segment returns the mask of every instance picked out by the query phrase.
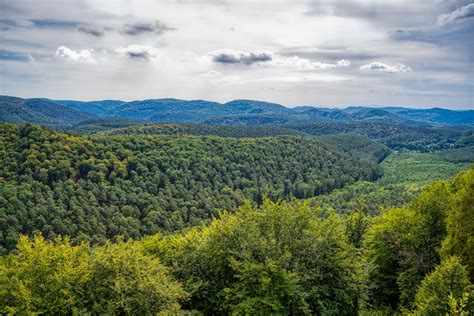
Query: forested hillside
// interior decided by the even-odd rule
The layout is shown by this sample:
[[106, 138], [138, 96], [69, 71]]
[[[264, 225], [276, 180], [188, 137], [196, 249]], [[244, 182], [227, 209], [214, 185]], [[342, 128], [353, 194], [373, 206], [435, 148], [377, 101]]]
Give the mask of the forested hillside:
[[[463, 157], [470, 156], [465, 161], [472, 161], [474, 157], [468, 153], [474, 147], [474, 128], [469, 126], [463, 127], [451, 127], [435, 128], [417, 127], [386, 123], [371, 123], [349, 122], [301, 124], [297, 125], [245, 126], [192, 124], [175, 123], [163, 124], [146, 124], [124, 120], [103, 119], [82, 122], [69, 130], [74, 133], [108, 132], [112, 134], [142, 134], [165, 135], [214, 135], [224, 137], [246, 138], [285, 135], [318, 136], [343, 135], [358, 135], [382, 143], [395, 150], [406, 150], [423, 152], [446, 151], [452, 151], [451, 156], [458, 156]], [[457, 151], [462, 148], [469, 148], [462, 151]]]
[[388, 209], [378, 216], [371, 217], [356, 211], [344, 216], [296, 200], [274, 203], [267, 200], [257, 207], [248, 202], [232, 214], [224, 212], [208, 226], [170, 235], [157, 234], [139, 240], [91, 247], [84, 243], [74, 246], [66, 239], [57, 238], [49, 242], [38, 236], [30, 239], [22, 236], [16, 251], [0, 259], [0, 312], [18, 314], [42, 313], [50, 314], [90, 313], [95, 314], [176, 314], [180, 311], [209, 314], [386, 315], [395, 313], [407, 315], [469, 315], [474, 313], [473, 271], [474, 191], [474, 168], [451, 179], [431, 184], [407, 206]]
[[344, 122], [278, 126], [232, 126], [192, 124], [151, 124], [121, 119], [100, 118], [77, 124], [69, 132], [33, 125], [0, 124], [0, 314], [201, 314], [386, 315], [467, 315], [474, 313], [473, 270], [474, 206], [473, 131], [470, 127], [428, 128], [393, 124]]
[[31, 123], [49, 125], [64, 127], [71, 126], [85, 120], [93, 118], [93, 116], [87, 113], [73, 109], [45, 99], [26, 99], [4, 96], [0, 96], [0, 122], [21, 123]]
[[[274, 201], [280, 199], [312, 197], [360, 180], [375, 180], [383, 173], [377, 163], [388, 153], [384, 146], [367, 141], [351, 142], [349, 149], [344, 141], [336, 146], [313, 138], [289, 136], [241, 139], [213, 137], [145, 135], [132, 134], [77, 136], [30, 125], [19, 126], [2, 124], [0, 128], [2, 169], [0, 174], [1, 188], [0, 208], [1, 246], [8, 250], [14, 246], [20, 233], [29, 234], [40, 230], [48, 239], [60, 235], [68, 235], [75, 241], [102, 242], [119, 234], [127, 238], [135, 238], [160, 231], [172, 231], [199, 224], [217, 215], [217, 209], [232, 211], [247, 198], [260, 205], [265, 195]], [[357, 145], [366, 150], [363, 157], [357, 152]]]

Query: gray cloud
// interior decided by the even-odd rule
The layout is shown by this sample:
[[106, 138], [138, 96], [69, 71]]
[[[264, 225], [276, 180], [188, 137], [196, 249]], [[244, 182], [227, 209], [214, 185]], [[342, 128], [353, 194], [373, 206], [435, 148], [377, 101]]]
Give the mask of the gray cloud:
[[131, 59], [136, 59], [149, 60], [156, 56], [156, 50], [153, 48], [149, 46], [133, 45], [131, 45], [127, 47], [121, 47], [116, 49], [115, 52], [126, 56]]
[[97, 37], [100, 37], [104, 35], [104, 30], [102, 29], [90, 26], [83, 25], [78, 27], [78, 31], [85, 34], [90, 35]]
[[394, 26], [402, 23], [406, 25], [417, 25], [430, 22], [431, 14], [435, 11], [434, 6], [428, 1], [414, 1], [407, 9], [407, 4], [403, 1], [376, 1], [354, 0], [350, 1], [344, 0], [310, 0], [309, 10], [305, 13], [309, 15], [324, 16], [330, 15], [334, 16], [356, 18], [363, 19], [379, 25], [388, 26]]
[[16, 25], [15, 21], [11, 20], [0, 20], [0, 31], [4, 31], [8, 30], [12, 27], [16, 26]]
[[145, 33], [155, 33], [159, 35], [163, 34], [167, 31], [173, 30], [175, 29], [164, 24], [159, 21], [154, 22], [156, 23], [144, 23], [126, 24], [123, 29], [123, 32], [128, 35], [134, 36], [139, 35]]
[[443, 25], [451, 23], [457, 20], [466, 19], [464, 18], [474, 17], [474, 3], [472, 3], [459, 8], [458, 8], [450, 13], [438, 16], [437, 22], [439, 25]]
[[377, 71], [387, 73], [401, 73], [412, 72], [412, 68], [403, 64], [399, 63], [393, 65], [389, 65], [379, 62], [372, 62], [372, 63], [365, 65], [361, 66], [359, 70], [366, 70]]
[[216, 63], [227, 64], [239, 64], [250, 65], [255, 63], [266, 62], [270, 61], [273, 59], [271, 54], [265, 52], [257, 53], [252, 52], [248, 53], [238, 52], [223, 51], [218, 53], [211, 53], [212, 61]]

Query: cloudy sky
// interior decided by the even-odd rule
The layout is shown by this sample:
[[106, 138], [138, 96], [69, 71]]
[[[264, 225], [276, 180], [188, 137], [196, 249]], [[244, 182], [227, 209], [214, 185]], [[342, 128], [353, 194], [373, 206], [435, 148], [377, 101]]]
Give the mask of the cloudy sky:
[[474, 108], [474, 0], [208, 0], [0, 0], [0, 94], [30, 97], [89, 100], [98, 99], [120, 99], [127, 100], [170, 97], [185, 99], [203, 99], [223, 102], [239, 98], [264, 100], [292, 106], [297, 105], [341, 106], [352, 105], [396, 105], [420, 107]]

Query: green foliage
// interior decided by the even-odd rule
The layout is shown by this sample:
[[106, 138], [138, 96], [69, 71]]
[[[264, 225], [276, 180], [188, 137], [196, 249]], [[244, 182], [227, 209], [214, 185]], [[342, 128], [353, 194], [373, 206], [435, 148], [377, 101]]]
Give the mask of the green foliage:
[[39, 235], [30, 240], [24, 236], [20, 238], [16, 252], [0, 259], [0, 313], [19, 314], [43, 314], [66, 315], [76, 313], [140, 315], [149, 315], [161, 312], [176, 312], [179, 308], [178, 302], [186, 296], [180, 285], [169, 277], [167, 269], [155, 258], [144, 254], [139, 245], [131, 242], [127, 243], [120, 242], [114, 245], [109, 244], [91, 249], [87, 245], [71, 246], [67, 239], [58, 238], [53, 242], [47, 242]]
[[87, 290], [85, 286], [88, 278], [89, 270], [88, 266], [89, 250], [87, 246], [83, 244], [79, 246], [71, 246], [68, 240], [59, 238], [54, 243], [47, 242], [40, 236], [36, 236], [31, 242], [25, 235], [19, 239], [17, 247], [17, 254], [1, 258], [0, 267], [0, 313], [23, 314], [67, 314], [68, 312], [81, 310], [84, 306], [84, 298]]
[[465, 129], [457, 128], [432, 128], [411, 126], [410, 124], [394, 124], [378, 122], [328, 122], [319, 122], [312, 124], [304, 124], [285, 126], [285, 127], [312, 135], [318, 136], [323, 135], [328, 135], [347, 134], [363, 136], [372, 140], [376, 140], [394, 150], [406, 150], [422, 152], [431, 152], [456, 148], [469, 147], [474, 145], [474, 130], [469, 127]]
[[[344, 217], [330, 210], [312, 207], [310, 202], [297, 200], [273, 202], [265, 198], [259, 207], [249, 201], [232, 213], [220, 212], [208, 226], [190, 229], [186, 232], [145, 237], [140, 241], [122, 241], [91, 247], [84, 243], [74, 246], [66, 239], [57, 236], [49, 243], [40, 234], [32, 239], [21, 237], [16, 249], [0, 259], [0, 314], [123, 314], [127, 315], [178, 314], [182, 305], [188, 313], [231, 314], [389, 315], [397, 310], [404, 314], [425, 315], [468, 315], [474, 311], [472, 286], [469, 280], [471, 254], [469, 241], [473, 232], [471, 227], [473, 168], [448, 182], [436, 182], [425, 188], [421, 194], [405, 207], [386, 210], [373, 219], [358, 209]], [[133, 207], [124, 207], [123, 213], [133, 214]], [[85, 163], [83, 169], [91, 167]]]
[[318, 206], [325, 210], [335, 211], [341, 214], [350, 214], [356, 210], [369, 215], [374, 216], [379, 214], [385, 209], [396, 207], [401, 207], [409, 203], [415, 196], [421, 192], [422, 186], [415, 184], [382, 184], [384, 177], [375, 182], [361, 181], [346, 186], [340, 189], [336, 189], [328, 194], [321, 195], [310, 199], [311, 205]]
[[[280, 126], [254, 126], [250, 127], [246, 126], [231, 126], [217, 125], [185, 124], [168, 123], [166, 124], [146, 124], [139, 126], [111, 130], [109, 133], [114, 134], [127, 134], [150, 135], [179, 135], [212, 136], [242, 138], [266, 137], [286, 135], [304, 136], [308, 134]], [[85, 128], [94, 129], [94, 126], [90, 126], [80, 123]], [[104, 126], [101, 124], [104, 128], [109, 126]], [[73, 130], [76, 131], [75, 127]]]
[[414, 296], [414, 290], [423, 276], [434, 268], [439, 262], [438, 250], [446, 233], [445, 226], [445, 220], [446, 214], [450, 207], [449, 196], [446, 184], [442, 183], [435, 183], [427, 188], [408, 208], [391, 210], [384, 213], [374, 221], [373, 225], [367, 236], [369, 261], [375, 266], [371, 276], [373, 281], [374, 289], [372, 293], [375, 301], [382, 302], [387, 305], [396, 306], [399, 301], [406, 306], [410, 305]]
[[197, 309], [209, 314], [231, 312], [249, 314], [327, 314], [350, 315], [355, 313], [364, 296], [362, 284], [362, 271], [354, 248], [348, 243], [344, 233], [345, 227], [343, 220], [337, 214], [324, 218], [318, 217], [318, 211], [311, 208], [307, 204], [298, 201], [274, 203], [267, 200], [262, 206], [256, 209], [247, 203], [237, 211], [235, 215], [223, 214], [208, 227], [200, 231], [195, 229], [183, 235], [174, 235], [166, 237], [151, 237], [144, 240], [145, 249], [159, 256], [177, 278], [182, 281], [191, 296], [187, 306], [190, 309]]
[[100, 243], [119, 234], [127, 238], [135, 238], [160, 231], [174, 231], [201, 224], [217, 214], [218, 209], [234, 210], [248, 197], [258, 204], [264, 195], [274, 200], [291, 197], [306, 198], [325, 193], [361, 179], [371, 180], [379, 176], [381, 171], [375, 162], [358, 160], [349, 154], [328, 148], [315, 139], [285, 136], [269, 138], [243, 139], [208, 137], [145, 135], [121, 135], [75, 136], [29, 125], [17, 126], [2, 124], [0, 128], [0, 162], [2, 166], [0, 173], [0, 245], [9, 250], [13, 248], [19, 233], [30, 234], [38, 229], [49, 239], [59, 234], [70, 236], [73, 240]]
[[[379, 163], [388, 152], [386, 147], [355, 135], [341, 135], [318, 138], [295, 136], [260, 137], [297, 130], [287, 126], [267, 129], [192, 125], [135, 126], [97, 135], [77, 136], [30, 125], [18, 126], [0, 124], [0, 252], [5, 255], [0, 258], [0, 314], [134, 314], [138, 315], [191, 313], [218, 314], [244, 314], [389, 315], [395, 312], [423, 315], [466, 315], [472, 312], [473, 294], [469, 279], [473, 279], [474, 255], [474, 166], [450, 181], [430, 182], [448, 177], [467, 166], [469, 130], [455, 132], [444, 130], [408, 129], [400, 146], [429, 151], [453, 147], [448, 153], [394, 153], [382, 163], [385, 173], [382, 178]], [[385, 130], [376, 125], [346, 126], [355, 134], [365, 132], [389, 144], [403, 128], [387, 125]], [[130, 123], [103, 120], [96, 123], [105, 129], [126, 126]], [[255, 105], [243, 101], [234, 105], [247, 110]], [[276, 109], [274, 105], [256, 104], [260, 107]], [[459, 150], [463, 155], [459, 160], [453, 157]], [[331, 126], [333, 132], [345, 126]], [[192, 136], [188, 134], [225, 136]], [[293, 197], [311, 199], [300, 201]]]
[[469, 281], [468, 275], [465, 268], [457, 257], [451, 257], [446, 259], [430, 274], [424, 278], [416, 294], [414, 315], [469, 315], [474, 313], [474, 292], [472, 286]]
[[461, 171], [469, 168], [469, 163], [455, 163], [447, 161], [438, 155], [436, 154], [408, 152], [401, 152], [389, 156], [381, 165], [384, 170], [384, 178], [381, 183], [396, 183], [400, 184], [407, 183], [412, 183], [427, 184], [433, 181], [444, 180], [452, 177]]
[[346, 231], [346, 235], [349, 242], [357, 248], [361, 248], [366, 233], [371, 224], [371, 218], [365, 215], [359, 211], [355, 211], [349, 215], [345, 219]]
[[471, 168], [470, 170], [457, 176], [453, 181], [452, 186], [453, 194], [451, 207], [447, 215], [447, 237], [442, 244], [441, 254], [445, 256], [455, 255], [458, 256], [462, 263], [467, 266], [468, 272], [471, 280], [474, 280], [474, 168]]
[[89, 277], [86, 284], [89, 300], [95, 302], [86, 309], [94, 314], [120, 314], [151, 315], [161, 312], [176, 312], [179, 308], [178, 301], [184, 298], [185, 294], [180, 285], [170, 279], [167, 269], [160, 263], [158, 259], [144, 254], [138, 245], [132, 242], [120, 242], [113, 245], [109, 243], [101, 247], [94, 248], [91, 254]]
[[67, 129], [68, 132], [82, 134], [88, 134], [92, 133], [103, 132], [118, 129], [124, 129], [128, 127], [144, 124], [142, 122], [134, 121], [126, 119], [120, 118], [101, 118], [99, 119], [94, 119], [82, 121], [72, 127]]
[[[472, 237], [473, 229], [469, 230], [470, 221], [466, 218], [467, 222], [465, 230], [454, 228], [449, 222], [454, 221], [453, 214], [455, 209], [470, 212], [472, 208], [471, 200], [472, 196], [465, 191], [473, 184], [472, 172], [473, 168], [458, 177], [453, 183], [441, 182], [434, 183], [426, 188], [408, 207], [386, 211], [375, 219], [366, 237], [368, 259], [372, 267], [369, 277], [371, 288], [370, 296], [373, 304], [396, 307], [400, 304], [405, 307], [410, 307], [413, 301], [416, 289], [423, 277], [432, 271], [440, 262], [439, 252], [443, 244], [445, 254], [450, 252], [451, 246], [450, 237], [446, 238], [453, 231], [458, 231], [460, 240], [467, 240]], [[468, 263], [470, 254], [462, 248], [457, 248], [462, 250], [459, 255], [464, 255]]]

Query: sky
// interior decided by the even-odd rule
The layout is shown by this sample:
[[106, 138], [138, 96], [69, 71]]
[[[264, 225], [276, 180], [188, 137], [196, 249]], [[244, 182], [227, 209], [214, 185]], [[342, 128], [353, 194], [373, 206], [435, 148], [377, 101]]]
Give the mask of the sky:
[[223, 102], [235, 99], [252, 99], [280, 103], [288, 106], [305, 105], [340, 107], [355, 105], [405, 106], [418, 108], [441, 107], [456, 109], [474, 109], [474, 0], [242, 0], [0, 0], [0, 94], [27, 97], [87, 100], [110, 99], [132, 100], [156, 98], [202, 99]]

